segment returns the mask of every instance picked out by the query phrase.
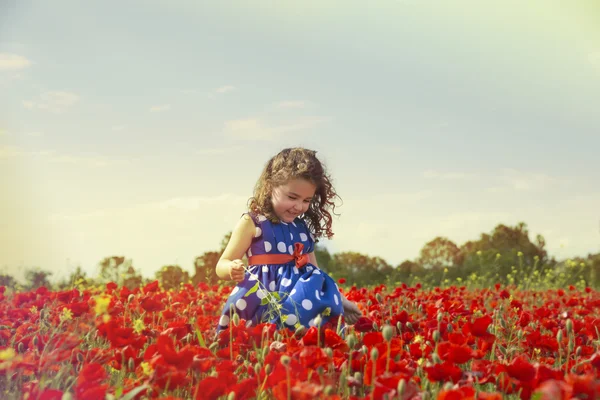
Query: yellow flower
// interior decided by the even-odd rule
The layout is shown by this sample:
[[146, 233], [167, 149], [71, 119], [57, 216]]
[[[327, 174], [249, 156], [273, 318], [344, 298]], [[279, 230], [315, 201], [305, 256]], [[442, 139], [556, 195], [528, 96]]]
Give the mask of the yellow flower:
[[141, 365], [143, 372], [145, 375], [149, 376], [152, 374], [153, 370], [153, 369], [149, 363], [147, 362], [143, 362], [139, 365]]
[[322, 314], [325, 316], [330, 316], [331, 312], [331, 308], [329, 307], [327, 307], [323, 312]]
[[517, 254], [518, 257], [522, 257], [523, 255], [523, 254], [520, 250]]
[[135, 332], [139, 334], [140, 333], [145, 329], [145, 327], [144, 323], [141, 319], [137, 319], [134, 321], [134, 325], [133, 327]]
[[415, 335], [413, 339], [413, 343], [419, 343], [423, 342], [424, 338], [424, 337], [418, 334], [416, 335]]
[[13, 348], [7, 348], [3, 350], [0, 350], [0, 361], [9, 361], [16, 357], [16, 353]]
[[30, 310], [30, 311], [32, 314], [36, 314], [38, 311], [38, 309], [35, 305], [31, 307]]
[[68, 320], [72, 320], [73, 316], [71, 310], [65, 307], [66, 308], [63, 308], [62, 312], [59, 317], [60, 321], [63, 322]]
[[95, 296], [95, 300], [96, 302], [95, 307], [95, 311], [96, 315], [98, 315], [106, 313], [110, 304], [111, 298], [110, 300], [110, 296], [106, 295], [98, 295], [100, 296]]

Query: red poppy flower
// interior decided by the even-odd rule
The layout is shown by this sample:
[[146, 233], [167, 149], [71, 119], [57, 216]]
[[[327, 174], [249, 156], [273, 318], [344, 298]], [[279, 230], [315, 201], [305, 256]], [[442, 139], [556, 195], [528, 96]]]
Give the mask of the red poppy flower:
[[365, 317], [360, 317], [354, 325], [354, 329], [358, 332], [369, 332], [373, 330], [373, 321]]

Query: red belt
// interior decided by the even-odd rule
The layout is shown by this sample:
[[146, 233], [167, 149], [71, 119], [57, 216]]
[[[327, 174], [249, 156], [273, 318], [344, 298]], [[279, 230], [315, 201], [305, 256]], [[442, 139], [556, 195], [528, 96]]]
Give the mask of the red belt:
[[301, 254], [304, 246], [301, 242], [296, 242], [294, 245], [294, 251], [292, 255], [286, 254], [266, 254], [254, 255], [249, 258], [249, 265], [279, 264], [286, 264], [295, 261], [296, 267], [300, 268], [306, 265], [309, 261], [308, 254]]

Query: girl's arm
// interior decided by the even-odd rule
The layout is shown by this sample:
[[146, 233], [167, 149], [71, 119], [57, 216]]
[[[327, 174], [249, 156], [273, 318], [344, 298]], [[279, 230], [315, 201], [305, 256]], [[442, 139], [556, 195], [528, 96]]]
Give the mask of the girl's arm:
[[244, 214], [233, 229], [231, 237], [215, 268], [217, 276], [223, 279], [233, 279], [237, 281], [242, 281], [235, 278], [243, 277], [243, 270], [239, 269], [240, 273], [236, 268], [236, 277], [232, 276], [232, 267], [241, 263], [241, 260], [247, 250], [250, 246], [255, 233], [255, 226], [249, 215]]

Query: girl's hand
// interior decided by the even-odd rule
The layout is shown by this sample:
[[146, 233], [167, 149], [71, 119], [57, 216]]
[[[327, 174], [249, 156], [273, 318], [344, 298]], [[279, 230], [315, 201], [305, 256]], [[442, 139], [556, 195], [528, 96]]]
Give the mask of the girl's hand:
[[362, 315], [362, 313], [358, 307], [355, 303], [348, 300], [344, 297], [342, 301], [343, 306], [344, 310], [344, 319], [351, 325], [357, 322], [357, 321]]
[[245, 272], [245, 268], [244, 264], [241, 259], [237, 259], [231, 261], [229, 274], [231, 279], [239, 283], [240, 282], [244, 280]]

